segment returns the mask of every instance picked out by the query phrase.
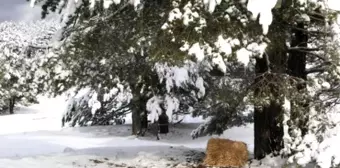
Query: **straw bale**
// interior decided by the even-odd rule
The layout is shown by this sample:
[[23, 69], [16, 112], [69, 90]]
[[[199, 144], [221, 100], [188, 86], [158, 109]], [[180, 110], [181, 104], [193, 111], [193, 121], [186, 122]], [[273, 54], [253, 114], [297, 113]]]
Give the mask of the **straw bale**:
[[203, 164], [207, 166], [226, 167], [235, 167], [237, 168], [245, 166], [248, 160], [248, 156], [249, 154], [247, 149], [247, 145], [243, 142], [238, 141], [234, 141], [227, 139], [211, 138], [208, 142], [206, 152], [206, 156]]

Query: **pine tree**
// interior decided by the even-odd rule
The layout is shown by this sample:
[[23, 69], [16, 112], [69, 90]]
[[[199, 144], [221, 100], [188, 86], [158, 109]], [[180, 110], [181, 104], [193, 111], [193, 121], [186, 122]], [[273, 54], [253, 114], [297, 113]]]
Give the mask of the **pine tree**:
[[[113, 104], [117, 103], [111, 100], [107, 102], [101, 100], [105, 96], [106, 92], [116, 88], [118, 85], [122, 85], [132, 97], [124, 103], [132, 114], [133, 127], [132, 133], [136, 135], [140, 134], [142, 127], [141, 122], [147, 120], [148, 114], [154, 112], [147, 109], [148, 101], [161, 96], [161, 100], [170, 114], [175, 113], [181, 109], [170, 107], [170, 103], [174, 104], [180, 98], [184, 98], [184, 96], [175, 96], [187, 92], [191, 97], [197, 94], [191, 95], [191, 89], [196, 89], [199, 93], [195, 81], [199, 79], [195, 72], [191, 73], [183, 78], [177, 79], [171, 77], [172, 70], [176, 70], [181, 69], [172, 65], [158, 64], [150, 58], [150, 51], [157, 35], [157, 31], [160, 31], [164, 18], [158, 14], [167, 9], [159, 6], [168, 4], [161, 4], [157, 2], [144, 5], [142, 9], [136, 11], [134, 6], [122, 4], [113, 5], [106, 9], [101, 5], [95, 5], [92, 9], [88, 6], [92, 5], [85, 1], [76, 9], [85, 11], [70, 18], [65, 28], [69, 30], [63, 33], [70, 34], [61, 48], [62, 52], [57, 52], [63, 71], [70, 73], [61, 78], [57, 77], [53, 80], [55, 93], [60, 93], [74, 87], [78, 90], [89, 87], [90, 89], [89, 95], [100, 105], [95, 107], [91, 107], [86, 104], [91, 101], [87, 96], [74, 100], [64, 118], [64, 122], [71, 122], [71, 126], [92, 124], [89, 125], [103, 124], [107, 120], [112, 119], [112, 115], [116, 115], [114, 108], [119, 108]], [[187, 106], [180, 104], [182, 111], [186, 111]], [[93, 121], [100, 117], [102, 121]], [[183, 68], [180, 70], [189, 71], [189, 69]], [[77, 20], [77, 25], [72, 24]], [[124, 31], [129, 28], [131, 31]], [[109, 106], [105, 107], [106, 102]], [[162, 74], [168, 74], [163, 77]], [[110, 25], [117, 25], [113, 27]]]
[[[223, 95], [218, 97], [207, 97], [206, 101], [213, 101], [217, 106], [210, 114], [204, 110], [206, 106], [199, 107], [202, 111], [197, 113], [212, 117], [208, 122], [193, 132], [193, 136], [210, 133], [222, 133], [229, 123], [225, 123], [239, 117], [243, 123], [244, 117], [242, 111], [249, 105], [254, 105], [255, 139], [255, 159], [261, 159], [269, 154], [291, 156], [289, 161], [305, 164], [299, 156], [305, 154], [309, 161], [317, 160], [316, 156], [307, 155], [308, 151], [319, 151], [307, 140], [311, 137], [315, 137], [317, 143], [324, 143], [325, 133], [329, 132], [325, 127], [335, 128], [335, 126], [327, 123], [325, 119], [330, 106], [338, 103], [336, 97], [339, 78], [337, 67], [339, 56], [336, 43], [331, 43], [330, 39], [335, 38], [334, 26], [335, 12], [329, 9], [325, 4], [315, 1], [300, 2], [295, 0], [279, 1], [274, 0], [260, 4], [253, 0], [245, 1], [200, 1], [175, 0], [158, 2], [160, 4], [151, 13], [148, 9], [153, 5], [155, 1], [129, 5], [126, 1], [110, 6], [112, 15], [125, 14], [124, 16], [143, 25], [143, 31], [138, 31], [125, 20], [113, 25], [129, 25], [131, 36], [144, 37], [143, 42], [135, 46], [126, 38], [124, 42], [141, 56], [147, 53], [148, 59], [155, 62], [159, 61], [176, 64], [190, 60], [203, 65], [206, 70], [203, 76], [207, 84], [221, 88], [229, 86], [235, 95], [235, 99]], [[239, 78], [230, 76], [228, 67], [236, 68], [240, 66], [227, 66], [226, 63], [238, 61], [248, 66], [252, 74]], [[82, 1], [81, 5], [74, 11], [73, 16], [85, 15], [91, 16], [91, 10], [97, 6], [89, 3], [89, 9], [85, 4], [89, 1]], [[99, 27], [101, 22], [93, 22], [93, 20], [111, 20], [101, 16], [92, 20], [88, 17], [85, 21]], [[218, 75], [206, 76], [206, 72], [219, 71]], [[108, 40], [102, 36], [97, 36], [93, 40]], [[124, 13], [127, 8], [136, 12], [132, 14]], [[138, 86], [136, 82], [128, 81], [129, 86]], [[335, 165], [340, 164], [331, 159], [329, 163]], [[265, 5], [263, 10], [258, 10], [259, 5]], [[66, 27], [64, 36], [69, 36]], [[230, 85], [220, 85], [225, 82], [230, 82]], [[134, 96], [135, 102], [142, 100]], [[98, 8], [102, 8], [108, 5], [101, 4]], [[72, 17], [69, 24], [78, 17]], [[140, 95], [131, 88], [134, 95]], [[322, 87], [314, 81], [323, 83]], [[149, 70], [152, 75], [151, 68], [142, 67]], [[215, 80], [207, 81], [212, 78], [219, 78]], [[221, 123], [223, 127], [215, 127]], [[285, 107], [287, 104], [291, 104], [289, 108]], [[125, 72], [136, 79], [132, 74]], [[105, 30], [100, 27], [98, 31]], [[220, 83], [215, 86], [213, 82]], [[316, 87], [315, 91], [310, 89]], [[79, 41], [86, 41], [85, 38]], [[122, 8], [113, 8], [118, 6]]]
[[3, 109], [8, 109], [11, 114], [13, 114], [15, 104], [20, 103], [26, 105], [30, 103], [37, 103], [36, 95], [44, 91], [44, 83], [38, 79], [45, 75], [40, 70], [39, 64], [41, 60], [50, 48], [49, 43], [53, 35], [57, 28], [57, 26], [54, 22], [38, 21], [39, 22], [27, 23], [21, 22], [17, 23], [11, 22], [4, 22], [0, 24], [0, 54], [1, 64], [2, 62], [1, 71], [2, 73], [0, 81], [1, 89], [1, 105]]

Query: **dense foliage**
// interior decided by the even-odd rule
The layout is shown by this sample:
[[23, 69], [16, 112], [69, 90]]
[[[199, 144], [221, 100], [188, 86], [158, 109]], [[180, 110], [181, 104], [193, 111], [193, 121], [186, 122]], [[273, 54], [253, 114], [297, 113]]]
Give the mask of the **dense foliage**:
[[13, 108], [16, 103], [20, 103], [26, 105], [29, 103], [35, 103], [37, 95], [45, 91], [45, 87], [43, 79], [45, 75], [41, 69], [41, 65], [44, 61], [45, 56], [51, 47], [50, 43], [52, 36], [57, 30], [57, 24], [53, 22], [37, 21], [39, 22], [26, 23], [2, 22], [0, 25], [0, 58], [1, 66], [0, 70], [1, 74], [0, 81], [1, 96], [0, 103], [3, 110], [9, 109], [10, 113], [14, 113]]
[[[55, 92], [62, 92], [74, 87], [78, 90], [89, 87], [92, 91], [88, 94], [96, 100], [84, 99], [77, 101], [78, 108], [69, 108], [75, 111], [85, 106], [84, 114], [92, 118], [91, 123], [97, 123], [97, 114], [105, 115], [114, 108], [104, 106], [104, 94], [121, 85], [131, 96], [130, 100], [125, 100], [133, 119], [133, 133], [138, 134], [142, 126], [141, 121], [162, 111], [166, 110], [169, 115], [180, 112], [207, 117], [207, 122], [192, 132], [192, 136], [197, 137], [211, 133], [220, 134], [230, 126], [242, 124], [254, 116], [255, 147], [254, 154], [256, 159], [261, 159], [269, 154], [280, 155], [290, 157], [289, 161], [302, 165], [315, 160], [319, 166], [327, 167], [340, 165], [335, 153], [330, 153], [327, 160], [320, 160], [319, 156], [326, 150], [317, 144], [329, 145], [329, 141], [333, 138], [329, 133], [336, 128], [336, 121], [327, 122], [331, 108], [338, 103], [339, 67], [338, 35], [339, 27], [336, 23], [337, 12], [330, 8], [328, 3], [315, 0], [306, 1], [292, 0], [249, 1], [227, 0], [208, 0], [132, 1], [96, 1], [48, 0], [43, 2], [43, 17], [51, 11], [60, 10], [63, 15], [64, 27], [60, 37], [60, 51], [56, 60], [66, 75], [54, 77]], [[79, 112], [69, 112], [67, 117], [77, 116], [79, 123], [84, 123]], [[95, 112], [88, 111], [95, 106]]]

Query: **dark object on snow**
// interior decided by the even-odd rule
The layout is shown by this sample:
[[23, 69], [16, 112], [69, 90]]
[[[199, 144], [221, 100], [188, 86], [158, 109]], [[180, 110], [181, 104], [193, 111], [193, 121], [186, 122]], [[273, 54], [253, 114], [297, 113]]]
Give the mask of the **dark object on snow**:
[[123, 118], [117, 118], [116, 120], [115, 118], [115, 123], [116, 125], [120, 125], [125, 124], [125, 119]]
[[159, 133], [162, 134], [167, 134], [169, 131], [169, 120], [167, 115], [164, 111], [159, 117], [158, 121], [159, 129]]

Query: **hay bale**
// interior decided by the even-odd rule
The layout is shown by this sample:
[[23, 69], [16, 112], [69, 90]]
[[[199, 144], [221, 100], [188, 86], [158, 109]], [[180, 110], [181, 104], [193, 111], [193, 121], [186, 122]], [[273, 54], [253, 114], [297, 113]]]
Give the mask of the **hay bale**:
[[207, 166], [228, 167], [241, 167], [245, 166], [248, 160], [248, 154], [247, 145], [243, 142], [229, 140], [227, 139], [211, 138], [208, 142], [206, 152], [206, 156], [203, 164]]

